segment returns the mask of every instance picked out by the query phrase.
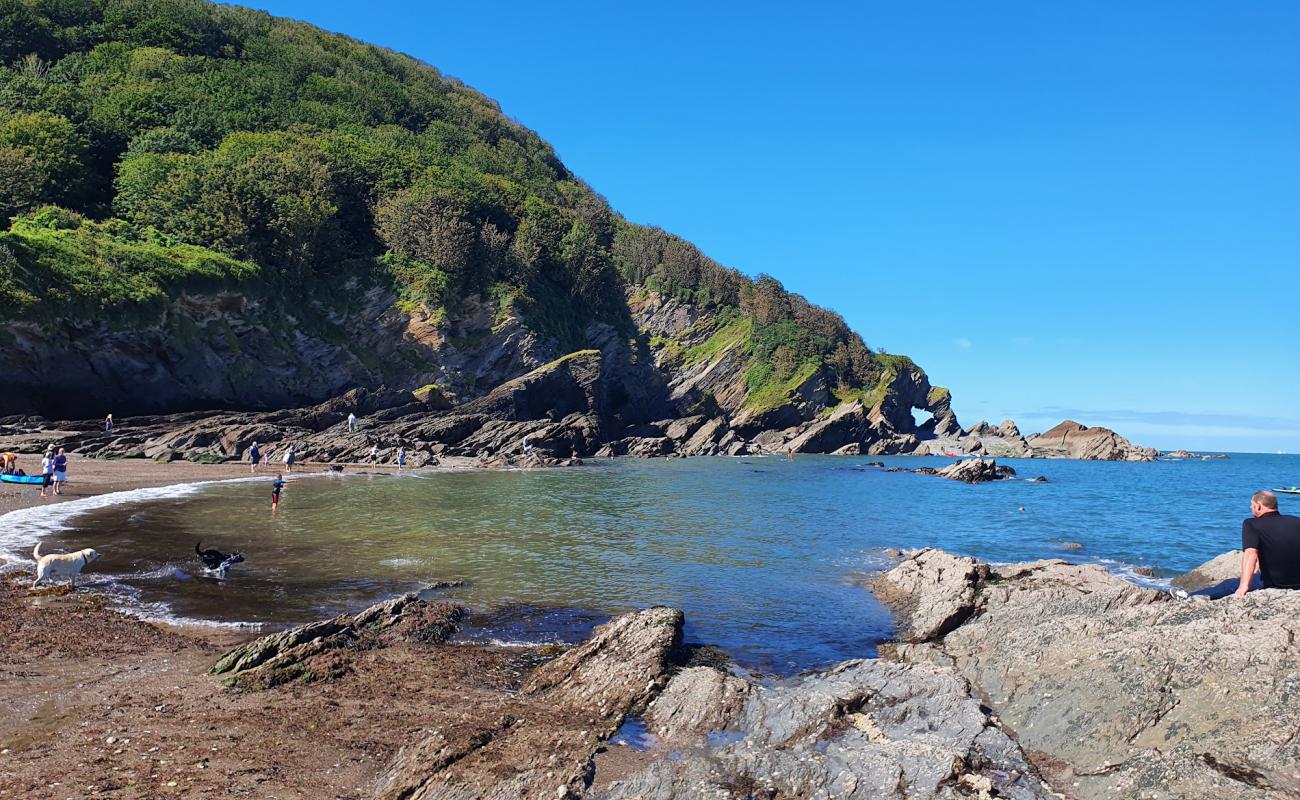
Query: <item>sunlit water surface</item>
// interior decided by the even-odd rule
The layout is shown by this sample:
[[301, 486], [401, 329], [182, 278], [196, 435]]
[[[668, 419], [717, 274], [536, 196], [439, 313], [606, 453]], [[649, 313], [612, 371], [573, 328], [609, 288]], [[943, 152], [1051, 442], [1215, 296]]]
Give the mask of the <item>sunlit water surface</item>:
[[[1238, 455], [1227, 461], [1188, 460], [1147, 464], [1007, 459], [1025, 477], [1045, 475], [1047, 484], [1017, 480], [975, 486], [862, 466], [870, 459], [835, 457], [645, 460], [622, 459], [593, 466], [549, 471], [408, 473], [402, 476], [305, 477], [288, 484], [278, 514], [271, 515], [269, 479], [209, 484], [185, 494], [97, 508], [62, 521], [52, 509], [11, 517], [7, 540], [14, 548], [42, 536], [55, 548], [97, 547], [104, 555], [86, 577], [139, 609], [190, 619], [284, 625], [346, 611], [438, 581], [465, 580], [465, 586], [442, 594], [488, 614], [466, 636], [503, 640], [576, 640], [609, 613], [661, 603], [686, 611], [688, 641], [721, 645], [746, 668], [785, 674], [869, 654], [893, 631], [889, 615], [863, 586], [865, 577], [888, 564], [885, 548], [939, 547], [999, 562], [1052, 557], [1101, 562], [1119, 571], [1146, 564], [1169, 576], [1239, 544], [1240, 523], [1254, 489], [1300, 482], [1300, 456]], [[196, 541], [225, 550], [242, 550], [246, 558], [223, 583], [203, 576], [193, 550]], [[882, 458], [888, 464], [912, 467], [948, 463], [939, 458]], [[1063, 550], [1065, 541], [1083, 544], [1083, 550]]]

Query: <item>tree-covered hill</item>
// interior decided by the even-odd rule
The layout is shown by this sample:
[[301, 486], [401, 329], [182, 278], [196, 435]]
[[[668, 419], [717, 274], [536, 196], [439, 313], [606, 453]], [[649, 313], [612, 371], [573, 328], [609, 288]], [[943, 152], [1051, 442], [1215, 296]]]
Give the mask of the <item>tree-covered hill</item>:
[[[258, 386], [258, 365], [296, 357], [283, 342], [300, 336], [347, 353], [314, 357], [313, 370], [334, 363], [338, 380], [309, 380], [299, 393], [224, 393], [214, 384], [177, 404], [270, 404], [324, 394], [347, 384], [445, 379], [455, 394], [483, 394], [493, 381], [454, 380], [450, 372], [483, 369], [469, 355], [451, 365], [438, 355], [448, 344], [470, 353], [476, 337], [519, 319], [552, 356], [584, 347], [591, 323], [604, 323], [626, 337], [637, 336], [628, 298], [645, 291], [691, 305], [701, 316], [685, 340], [655, 343], [664, 364], [683, 363], [724, 334], [743, 367], [749, 406], [778, 407], [813, 374], [823, 376], [839, 399], [866, 398], [905, 363], [872, 352], [838, 315], [811, 305], [770, 278], [751, 279], [713, 262], [677, 236], [622, 220], [602, 197], [569, 171], [538, 135], [506, 117], [492, 100], [413, 58], [262, 12], [192, 0], [0, 0], [0, 340], [25, 347], [32, 361], [58, 356], [58, 342], [75, 342], [88, 324], [109, 338], [149, 328], [162, 341], [194, 340], [237, 374], [230, 383]], [[367, 320], [383, 319], [385, 334], [409, 338], [414, 325], [421, 348], [385, 343], [363, 331]], [[181, 303], [192, 296], [218, 297], [200, 313]], [[92, 364], [78, 375], [106, 375], [114, 366]], [[36, 383], [50, 372], [19, 362]]]

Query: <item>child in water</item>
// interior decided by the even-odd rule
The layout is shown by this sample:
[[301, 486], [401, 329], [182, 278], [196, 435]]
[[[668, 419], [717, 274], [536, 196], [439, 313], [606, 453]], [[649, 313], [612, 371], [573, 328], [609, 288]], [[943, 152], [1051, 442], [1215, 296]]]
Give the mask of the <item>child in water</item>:
[[279, 503], [281, 492], [285, 484], [282, 473], [278, 473], [273, 484], [272, 495], [272, 511], [275, 512]]

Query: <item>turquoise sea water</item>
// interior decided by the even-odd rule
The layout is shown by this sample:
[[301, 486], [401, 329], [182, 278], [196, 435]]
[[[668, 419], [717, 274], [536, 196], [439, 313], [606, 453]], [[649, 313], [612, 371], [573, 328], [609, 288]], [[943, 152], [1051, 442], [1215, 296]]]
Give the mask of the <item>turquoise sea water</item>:
[[[468, 636], [508, 640], [575, 639], [612, 612], [653, 604], [678, 605], [687, 615], [687, 640], [722, 645], [741, 665], [765, 672], [789, 673], [867, 654], [892, 631], [890, 617], [861, 584], [870, 573], [889, 564], [883, 549], [935, 546], [996, 561], [1055, 557], [1104, 563], [1117, 570], [1143, 564], [1169, 576], [1236, 546], [1251, 491], [1300, 482], [1300, 456], [1235, 455], [1229, 460], [1185, 460], [1145, 464], [1006, 459], [1025, 478], [1044, 474], [1047, 484], [1016, 480], [975, 486], [863, 466], [870, 458], [829, 457], [651, 460], [622, 459], [588, 467], [544, 471], [415, 473], [398, 476], [304, 477], [288, 485], [278, 514], [269, 513], [270, 479], [204, 485], [187, 493], [97, 508], [64, 520], [22, 513], [9, 519], [9, 542], [41, 536], [55, 548], [97, 547], [104, 555], [87, 577], [139, 607], [180, 617], [277, 625], [317, 619], [443, 579], [467, 582], [446, 594], [482, 612]], [[201, 576], [192, 548], [198, 539], [224, 550], [242, 550], [247, 558], [224, 583]], [[945, 464], [951, 459], [894, 457], [877, 460], [905, 467]], [[1283, 495], [1283, 511], [1300, 511], [1300, 499]], [[1063, 542], [1080, 542], [1083, 550], [1064, 550]]]

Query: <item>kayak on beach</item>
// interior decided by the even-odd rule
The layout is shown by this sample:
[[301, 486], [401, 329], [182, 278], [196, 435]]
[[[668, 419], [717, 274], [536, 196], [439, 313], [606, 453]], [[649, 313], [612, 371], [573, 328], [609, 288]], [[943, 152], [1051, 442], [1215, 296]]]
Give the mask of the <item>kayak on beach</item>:
[[0, 482], [21, 484], [40, 485], [44, 483], [44, 476], [28, 475], [4, 474], [0, 474]]

